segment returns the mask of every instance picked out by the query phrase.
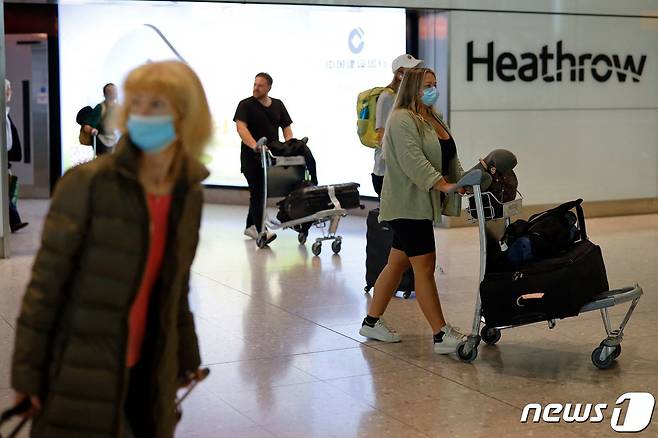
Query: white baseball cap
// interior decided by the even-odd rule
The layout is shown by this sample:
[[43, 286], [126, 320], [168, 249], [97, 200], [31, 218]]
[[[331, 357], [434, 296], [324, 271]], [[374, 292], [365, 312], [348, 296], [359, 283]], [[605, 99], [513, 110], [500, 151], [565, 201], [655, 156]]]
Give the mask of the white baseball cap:
[[403, 54], [394, 59], [392, 63], [392, 72], [395, 73], [400, 68], [412, 68], [416, 67], [424, 61], [417, 59], [411, 55], [407, 54]]

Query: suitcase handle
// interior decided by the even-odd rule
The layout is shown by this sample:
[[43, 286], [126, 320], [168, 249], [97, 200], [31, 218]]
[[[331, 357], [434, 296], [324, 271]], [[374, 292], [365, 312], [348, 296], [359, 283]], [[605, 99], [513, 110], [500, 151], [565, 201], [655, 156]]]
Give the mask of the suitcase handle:
[[31, 401], [29, 397], [25, 397], [21, 402], [10, 408], [4, 411], [0, 415], [0, 425], [15, 416], [23, 413], [29, 410], [31, 406]]
[[210, 373], [210, 368], [203, 368], [200, 375], [198, 376], [193, 372], [188, 373], [185, 377], [184, 381], [188, 383], [188, 386], [184, 393], [180, 398], [176, 398], [175, 403], [175, 414], [178, 423], [182, 417], [182, 403], [190, 394], [194, 390], [198, 383], [206, 379]]
[[[31, 406], [31, 401], [29, 397], [27, 397], [16, 405], [4, 411], [0, 415], [0, 427], [6, 422], [10, 420], [14, 416], [22, 414], [28, 411]], [[17, 436], [18, 434], [29, 420], [29, 417], [24, 417], [19, 423], [10, 433], [6, 438], [12, 438]], [[0, 433], [0, 438], [4, 436]]]

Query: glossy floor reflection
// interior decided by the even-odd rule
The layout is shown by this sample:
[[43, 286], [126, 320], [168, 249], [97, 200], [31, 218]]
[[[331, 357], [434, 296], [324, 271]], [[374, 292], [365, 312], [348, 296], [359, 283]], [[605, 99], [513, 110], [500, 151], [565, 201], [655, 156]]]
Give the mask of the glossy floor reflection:
[[[416, 437], [615, 436], [609, 422], [616, 399], [625, 392], [649, 392], [658, 397], [658, 269], [658, 215], [588, 220], [589, 237], [603, 247], [611, 288], [640, 282], [646, 292], [628, 326], [617, 366], [603, 372], [593, 367], [590, 353], [605, 335], [597, 312], [562, 321], [551, 331], [544, 324], [506, 331], [497, 347], [481, 346], [478, 360], [467, 365], [450, 356], [437, 356], [432, 352], [431, 333], [414, 299], [394, 298], [387, 313], [388, 322], [399, 330], [404, 342], [388, 345], [360, 338], [358, 330], [370, 297], [363, 293], [365, 254], [365, 217], [348, 217], [341, 225], [344, 249], [337, 257], [326, 244], [320, 257], [313, 257], [309, 245], [318, 232], [313, 230], [307, 247], [298, 245], [295, 233], [284, 230], [268, 249], [260, 250], [242, 236], [245, 207], [209, 205], [205, 209], [199, 249], [193, 268], [191, 299], [200, 338], [204, 363], [212, 369], [211, 376], [185, 401], [183, 418], [176, 435], [182, 437]], [[8, 379], [14, 322], [37, 244], [46, 201], [22, 201], [22, 213], [31, 224], [29, 228], [13, 236], [14, 258], [0, 262], [0, 404], [5, 407], [11, 398]], [[471, 325], [478, 271], [478, 242], [475, 228], [436, 231], [439, 264], [445, 272], [436, 275], [446, 313], [453, 324], [466, 328]], [[608, 403], [606, 420], [598, 424], [520, 424], [522, 406], [531, 403]], [[657, 418], [641, 435], [658, 436]], [[624, 309], [613, 309], [612, 315], [619, 316]]]

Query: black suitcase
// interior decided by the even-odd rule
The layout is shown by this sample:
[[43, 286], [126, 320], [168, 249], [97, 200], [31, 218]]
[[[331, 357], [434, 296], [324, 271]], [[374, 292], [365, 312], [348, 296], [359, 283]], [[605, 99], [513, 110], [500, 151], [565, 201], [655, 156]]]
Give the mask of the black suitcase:
[[[379, 275], [387, 263], [393, 240], [393, 231], [384, 224], [380, 224], [378, 220], [379, 213], [379, 209], [377, 208], [369, 211], [367, 219], [366, 246], [366, 283], [365, 292], [369, 291], [374, 285]], [[404, 297], [408, 298], [414, 289], [414, 277], [411, 267], [404, 275], [397, 290], [404, 292]]]
[[499, 272], [487, 272], [480, 288], [482, 303], [482, 311], [488, 327], [503, 327], [568, 317], [577, 315], [583, 305], [596, 295], [609, 290], [606, 272], [600, 247], [587, 240], [583, 240], [574, 244], [570, 249], [557, 257], [534, 262], [518, 268]]
[[360, 207], [359, 184], [355, 183], [347, 183], [329, 186], [311, 186], [303, 187], [293, 191], [283, 200], [278, 203], [279, 207], [278, 219], [284, 222], [301, 218], [311, 215], [324, 210], [335, 208], [329, 192], [332, 186], [336, 197], [342, 209], [352, 209]]

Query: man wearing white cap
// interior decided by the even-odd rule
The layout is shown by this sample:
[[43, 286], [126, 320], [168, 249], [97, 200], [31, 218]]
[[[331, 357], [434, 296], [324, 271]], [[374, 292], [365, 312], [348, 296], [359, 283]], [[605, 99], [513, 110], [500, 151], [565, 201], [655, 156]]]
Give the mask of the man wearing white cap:
[[[419, 66], [423, 61], [415, 58], [411, 55], [407, 54], [403, 54], [395, 58], [392, 63], [393, 81], [386, 87], [394, 92], [384, 90], [380, 95], [377, 101], [376, 116], [375, 125], [378, 136], [378, 140], [380, 144], [383, 138], [386, 122], [392, 110], [396, 94], [406, 70], [412, 68]], [[376, 147], [374, 153], [374, 166], [372, 176], [373, 187], [378, 196], [381, 197], [381, 192], [385, 170], [386, 168], [383, 156], [383, 151], [381, 147]]]

